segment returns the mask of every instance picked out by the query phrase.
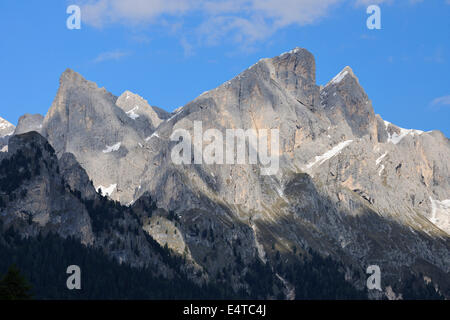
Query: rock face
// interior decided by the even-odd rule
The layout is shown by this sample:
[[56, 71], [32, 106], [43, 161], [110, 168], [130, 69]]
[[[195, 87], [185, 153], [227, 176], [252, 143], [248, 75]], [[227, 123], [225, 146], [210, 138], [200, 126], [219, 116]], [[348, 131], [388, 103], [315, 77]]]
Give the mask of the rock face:
[[[20, 231], [21, 237], [35, 237], [40, 234], [54, 233], [63, 238], [72, 237], [78, 239], [82, 244], [98, 248], [120, 263], [125, 261], [132, 266], [149, 268], [156, 275], [170, 278], [177, 272], [168, 264], [161, 247], [155, 247], [155, 241], [146, 235], [138, 208], [134, 211], [130, 208], [120, 206], [104, 198], [97, 194], [88, 176], [72, 154], [64, 153], [59, 160], [55, 152], [46, 139], [35, 131], [11, 137], [7, 158], [3, 160], [0, 166], [0, 232], [13, 228]], [[180, 264], [187, 269], [193, 268], [192, 263]], [[190, 270], [191, 278], [195, 278], [195, 270]], [[160, 210], [159, 215], [162, 217], [168, 213]], [[147, 214], [151, 217], [152, 211], [148, 210]]]
[[146, 100], [141, 97], [140, 96], [129, 91], [125, 91], [117, 100], [116, 105], [120, 108], [126, 113], [128, 117], [134, 120], [134, 127], [139, 131], [144, 132], [144, 136], [148, 136], [153, 133], [156, 128], [166, 119], [170, 117], [170, 114], [163, 110], [155, 107], [151, 107]]
[[32, 131], [37, 131], [35, 132], [41, 133], [44, 118], [42, 115], [38, 114], [25, 114], [19, 118], [18, 124], [14, 132], [15, 135], [17, 135], [25, 133]]
[[138, 198], [134, 194], [139, 188], [142, 174], [146, 171], [150, 161], [144, 146], [146, 140], [163, 120], [169, 117], [168, 113], [158, 108], [150, 106], [147, 101], [137, 95], [127, 91], [118, 98], [109, 93], [103, 88], [98, 88], [97, 85], [84, 79], [81, 75], [71, 70], [66, 70], [61, 77], [59, 90], [55, 99], [43, 122], [42, 133], [54, 147], [58, 156], [66, 152], [74, 154], [78, 162], [82, 164], [93, 181], [96, 188], [102, 190], [115, 199], [119, 199], [123, 203], [130, 203]]
[[[53, 149], [44, 138], [34, 131], [23, 135], [13, 136], [9, 142], [8, 159], [2, 165], [2, 171], [0, 175], [2, 183], [1, 188], [6, 198], [2, 201], [7, 203], [6, 207], [2, 212], [4, 226], [13, 225], [20, 225], [26, 221], [30, 222], [22, 230], [23, 235], [34, 236], [42, 229], [56, 232], [64, 237], [72, 236], [78, 238], [85, 244], [92, 244], [93, 238], [89, 216], [86, 210], [75, 197], [65, 190], [64, 180], [58, 175], [59, 165]], [[15, 181], [11, 184], [8, 177], [14, 177]]]
[[[169, 239], [162, 234], [165, 242], [189, 252], [189, 257], [210, 274], [216, 274], [224, 264], [237, 266], [236, 255], [246, 264], [256, 258], [273, 266], [281, 254], [286, 264], [297, 260], [311, 248], [356, 269], [363, 276], [368, 265], [377, 264], [383, 271], [383, 289], [400, 294], [399, 280], [411, 273], [426, 276], [438, 285], [440, 292], [450, 295], [450, 229], [450, 141], [439, 131], [425, 132], [400, 128], [376, 116], [371, 102], [351, 68], [346, 67], [325, 86], [317, 86], [315, 78], [315, 59], [306, 49], [297, 48], [277, 57], [261, 60], [231, 80], [193, 100], [170, 115], [150, 106], [144, 99], [128, 91], [117, 98], [70, 69], [63, 73], [57, 95], [43, 122], [42, 134], [46, 137], [67, 169], [66, 174], [79, 191], [83, 189], [83, 183], [69, 173], [78, 162], [100, 192], [128, 206], [152, 196], [160, 207], [174, 212], [179, 218], [178, 234]], [[175, 144], [169, 137], [176, 129], [183, 129], [193, 134], [195, 121], [202, 121], [203, 130], [216, 129], [225, 134], [225, 129], [278, 129], [280, 142], [280, 170], [273, 176], [262, 175], [260, 164], [173, 164], [171, 152]], [[152, 228], [155, 218], [143, 227], [156, 238], [161, 238], [157, 227]], [[358, 287], [365, 287], [365, 277], [354, 278], [348, 277]], [[214, 237], [204, 237], [196, 229], [213, 231]], [[238, 273], [233, 279], [237, 287], [240, 282]], [[83, 190], [88, 197], [94, 196], [90, 190]]]

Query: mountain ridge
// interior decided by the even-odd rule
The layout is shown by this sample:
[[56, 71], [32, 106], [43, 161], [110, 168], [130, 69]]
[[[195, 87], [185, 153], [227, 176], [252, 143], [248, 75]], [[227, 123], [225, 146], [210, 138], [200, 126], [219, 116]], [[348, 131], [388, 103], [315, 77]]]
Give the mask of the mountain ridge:
[[[274, 268], [278, 266], [280, 257], [289, 265], [310, 249], [357, 269], [356, 274], [349, 271], [348, 280], [361, 289], [365, 284], [362, 276], [368, 264], [379, 264], [386, 273], [385, 295], [411, 272], [437, 281], [439, 289], [447, 295], [450, 285], [449, 227], [450, 171], [448, 161], [450, 154], [449, 140], [439, 131], [424, 132], [404, 129], [385, 121], [375, 113], [371, 101], [350, 67], [346, 67], [324, 86], [317, 86], [314, 57], [307, 49], [296, 48], [279, 56], [263, 59], [220, 86], [206, 92], [170, 114], [155, 111], [143, 98], [126, 91], [118, 98], [71, 70], [66, 70], [61, 77], [57, 95], [43, 122], [42, 134], [54, 149], [58, 158], [84, 169], [98, 192], [108, 191], [108, 197], [132, 209], [148, 198], [154, 199], [158, 207], [179, 217], [176, 226], [165, 215], [150, 219], [141, 228], [162, 245], [168, 244], [181, 257], [186, 249], [192, 263], [213, 277], [225, 265], [234, 270], [242, 263], [249, 266], [255, 258]], [[201, 121], [204, 129], [277, 129], [280, 133], [280, 168], [274, 176], [261, 175], [261, 165], [175, 164], [171, 161], [170, 152], [175, 143], [169, 137], [177, 128], [193, 133], [195, 121]], [[239, 274], [232, 274], [230, 281], [236, 289], [243, 282]], [[158, 225], [162, 224], [174, 232], [167, 235]], [[84, 193], [92, 195], [92, 191], [80, 190]]]

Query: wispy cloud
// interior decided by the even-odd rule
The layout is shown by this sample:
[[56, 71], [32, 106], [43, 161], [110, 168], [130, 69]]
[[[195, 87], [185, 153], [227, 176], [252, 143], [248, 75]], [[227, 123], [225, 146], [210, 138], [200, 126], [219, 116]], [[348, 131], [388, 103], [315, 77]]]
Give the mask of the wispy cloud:
[[128, 25], [136, 25], [142, 23], [147, 23], [156, 22], [158, 18], [164, 15], [181, 15], [193, 10], [199, 5], [201, 1], [195, 0], [129, 0], [125, 1], [121, 0], [81, 0], [77, 2], [81, 5], [83, 23], [84, 22], [95, 27], [102, 27], [109, 24], [116, 23], [120, 23]]
[[438, 48], [430, 55], [425, 57], [425, 61], [429, 62], [440, 63], [444, 63], [445, 61], [445, 54], [442, 48]]
[[394, 1], [392, 0], [357, 0], [356, 3], [356, 5], [376, 5], [384, 3], [391, 3]]
[[344, 0], [210, 0], [129, 0], [125, 1], [119, 0], [79, 0], [78, 2], [81, 6], [83, 23], [99, 28], [118, 23], [129, 26], [136, 26], [144, 24], [164, 24], [165, 19], [177, 18], [194, 14], [201, 19], [196, 28], [197, 35], [207, 42], [212, 44], [215, 40], [227, 37], [235, 41], [245, 42], [249, 41], [253, 42], [267, 38], [279, 29], [291, 25], [305, 25], [313, 23], [326, 16], [332, 6], [344, 2]]
[[430, 107], [431, 106], [435, 108], [446, 107], [450, 107], [450, 95], [446, 95], [448, 96], [444, 96], [436, 98], [430, 103]]
[[101, 53], [92, 61], [95, 63], [100, 63], [105, 61], [116, 60], [116, 61], [119, 60], [124, 57], [130, 55], [130, 53], [128, 52], [123, 51], [119, 50], [114, 50], [116, 51], [110, 51]]
[[[388, 4], [392, 4], [395, 2], [400, 2], [399, 0], [395, 1], [396, 0], [356, 0], [356, 4], [359, 5], [373, 5], [384, 4], [384, 3]], [[415, 4], [423, 2], [425, 0], [408, 0], [409, 4]], [[446, 0], [449, 1], [450, 1], [450, 0]], [[403, 1], [405, 0], [401, 0]]]
[[180, 41], [181, 46], [183, 47], [184, 55], [186, 57], [192, 56], [194, 53], [192, 44], [187, 41], [186, 38], [182, 38]]
[[[329, 14], [334, 7], [349, 2], [345, 0], [126, 0], [76, 0], [81, 7], [83, 23], [100, 28], [113, 24], [121, 24], [132, 27], [151, 24], [169, 28], [173, 23], [180, 29], [180, 18], [195, 16], [198, 21], [197, 26], [190, 26], [189, 34], [193, 34], [197, 42], [209, 44], [215, 44], [220, 43], [225, 39], [240, 43], [250, 44], [267, 39], [280, 29], [293, 25], [302, 26], [315, 23]], [[389, 4], [400, 0], [352, 0], [355, 5], [384, 4]], [[190, 40], [188, 47], [185, 37], [180, 42], [187, 53], [192, 52], [189, 46], [194, 41]], [[407, 0], [413, 4], [424, 0]]]

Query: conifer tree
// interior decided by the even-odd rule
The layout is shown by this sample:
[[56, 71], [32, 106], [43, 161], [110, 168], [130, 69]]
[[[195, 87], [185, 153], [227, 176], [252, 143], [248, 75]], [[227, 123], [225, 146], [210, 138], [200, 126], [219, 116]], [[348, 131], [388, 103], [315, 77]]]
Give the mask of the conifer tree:
[[30, 293], [31, 287], [25, 278], [21, 274], [18, 268], [13, 264], [9, 269], [6, 275], [0, 281], [0, 300], [28, 300], [32, 298]]

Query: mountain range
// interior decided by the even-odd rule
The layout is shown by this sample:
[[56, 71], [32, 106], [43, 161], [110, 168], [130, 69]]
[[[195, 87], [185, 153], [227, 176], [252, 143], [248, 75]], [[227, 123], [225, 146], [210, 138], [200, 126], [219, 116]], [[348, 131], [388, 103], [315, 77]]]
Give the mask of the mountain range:
[[[450, 298], [450, 140], [438, 131], [426, 132], [398, 127], [376, 115], [371, 101], [350, 67], [346, 67], [324, 86], [317, 85], [315, 58], [307, 49], [297, 48], [273, 58], [263, 59], [220, 86], [203, 94], [171, 113], [154, 106], [137, 94], [127, 91], [117, 97], [69, 68], [61, 75], [59, 89], [46, 116], [27, 114], [21, 117], [16, 127], [0, 118], [0, 218], [3, 235], [0, 243], [14, 251], [14, 245], [5, 235], [13, 231], [22, 239], [32, 241], [43, 235], [55, 234], [57, 239], [75, 239], [85, 247], [99, 250], [117, 264], [130, 266], [132, 271], [150, 267], [154, 276], [169, 281], [181, 276], [195, 286], [226, 284], [229, 298], [239, 293], [245, 297], [294, 299], [313, 297], [350, 298], [362, 294], [373, 299], [402, 299], [429, 295]], [[204, 130], [211, 129], [279, 129], [279, 171], [274, 175], [263, 175], [261, 164], [174, 164], [170, 155], [175, 143], [170, 137], [175, 130], [185, 130], [193, 134], [195, 121], [201, 121]], [[366, 290], [367, 266], [380, 266], [382, 290]], [[346, 289], [330, 293], [325, 287], [334, 286]], [[319, 292], [305, 291], [307, 281]], [[329, 279], [331, 273], [339, 280], [338, 284]], [[260, 285], [256, 273], [267, 282]]]

